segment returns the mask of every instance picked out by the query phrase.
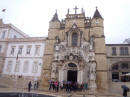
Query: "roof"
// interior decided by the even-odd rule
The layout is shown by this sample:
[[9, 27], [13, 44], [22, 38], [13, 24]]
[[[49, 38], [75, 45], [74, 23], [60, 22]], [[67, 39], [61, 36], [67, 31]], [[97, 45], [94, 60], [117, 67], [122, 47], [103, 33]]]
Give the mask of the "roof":
[[93, 18], [102, 18], [101, 14], [100, 13], [96, 7], [96, 10], [93, 16]]
[[29, 37], [25, 38], [18, 38], [12, 39], [8, 39], [9, 42], [33, 42], [42, 41], [42, 42], [46, 41], [46, 37]]
[[130, 44], [106, 44], [106, 46], [130, 46]]
[[56, 12], [53, 17], [51, 21], [59, 21], [57, 11]]

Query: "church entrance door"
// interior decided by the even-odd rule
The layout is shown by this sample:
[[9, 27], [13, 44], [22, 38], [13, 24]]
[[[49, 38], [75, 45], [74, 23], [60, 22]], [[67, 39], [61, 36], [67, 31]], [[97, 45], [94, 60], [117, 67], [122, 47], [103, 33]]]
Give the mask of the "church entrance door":
[[68, 69], [67, 77], [67, 81], [77, 82], [77, 71], [69, 70]]

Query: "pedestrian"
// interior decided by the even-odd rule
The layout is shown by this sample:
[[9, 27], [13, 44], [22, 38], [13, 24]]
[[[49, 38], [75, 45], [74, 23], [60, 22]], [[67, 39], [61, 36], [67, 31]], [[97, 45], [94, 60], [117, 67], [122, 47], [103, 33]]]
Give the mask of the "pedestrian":
[[125, 88], [123, 91], [123, 96], [126, 97], [127, 97], [127, 90]]
[[31, 90], [32, 85], [31, 81], [29, 81], [28, 86], [28, 92], [32, 91]]
[[123, 90], [123, 96], [126, 97], [127, 97], [127, 93], [129, 90], [129, 88], [127, 86], [123, 85], [121, 87]]
[[50, 91], [52, 87], [52, 83], [53, 83], [50, 79], [49, 82], [49, 91]]
[[34, 84], [34, 90], [38, 89], [39, 86], [37, 85], [39, 84], [38, 81], [35, 81]]
[[86, 90], [88, 89], [88, 83], [84, 83], [83, 87], [85, 91]]
[[39, 86], [39, 81], [36, 81], [36, 87], [38, 90]]

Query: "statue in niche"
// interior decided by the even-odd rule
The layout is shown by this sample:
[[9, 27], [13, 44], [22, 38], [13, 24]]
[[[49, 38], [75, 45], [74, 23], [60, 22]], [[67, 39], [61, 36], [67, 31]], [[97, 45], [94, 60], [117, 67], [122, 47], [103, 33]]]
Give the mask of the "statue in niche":
[[90, 80], [96, 80], [96, 63], [94, 62], [90, 64]]
[[59, 58], [59, 53], [57, 52], [55, 52], [54, 56], [54, 60], [58, 60]]
[[59, 44], [60, 42], [60, 40], [58, 36], [56, 36], [55, 39], [56, 39], [56, 43]]
[[71, 60], [73, 60], [73, 56], [71, 54], [69, 57], [69, 60], [73, 61]]
[[90, 41], [90, 50], [93, 50], [94, 48], [94, 36], [91, 36]]
[[52, 72], [56, 73], [57, 69], [56, 71], [57, 66], [56, 63], [52, 63]]
[[59, 51], [60, 48], [59, 45], [55, 45], [55, 50], [58, 51]]
[[89, 52], [88, 57], [89, 60], [91, 61], [95, 61], [95, 53], [93, 52]]
[[51, 78], [56, 78], [57, 66], [57, 64], [56, 63], [52, 63], [52, 67]]
[[66, 47], [66, 42], [61, 42], [60, 45], [61, 49], [63, 49], [63, 51]]

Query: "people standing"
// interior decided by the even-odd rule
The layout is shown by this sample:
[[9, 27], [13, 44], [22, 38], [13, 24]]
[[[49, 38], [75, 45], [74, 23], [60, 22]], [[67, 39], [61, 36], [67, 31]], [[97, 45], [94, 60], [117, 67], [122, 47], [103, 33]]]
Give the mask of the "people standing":
[[32, 85], [31, 81], [29, 81], [28, 86], [28, 92], [32, 91], [31, 90]]
[[38, 90], [39, 86], [39, 81], [36, 81], [36, 87]]
[[53, 83], [50, 79], [49, 82], [49, 91], [50, 91], [52, 87], [52, 83]]

